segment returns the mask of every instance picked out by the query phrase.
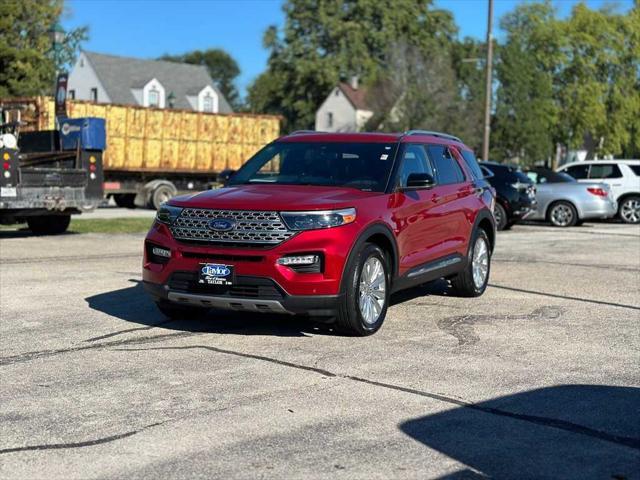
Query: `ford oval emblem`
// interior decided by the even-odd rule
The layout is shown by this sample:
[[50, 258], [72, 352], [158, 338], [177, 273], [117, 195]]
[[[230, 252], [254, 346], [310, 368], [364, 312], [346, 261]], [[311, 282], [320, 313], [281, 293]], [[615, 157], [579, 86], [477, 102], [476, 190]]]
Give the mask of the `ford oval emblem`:
[[235, 220], [229, 219], [221, 218], [217, 218], [209, 221], [209, 228], [214, 231], [223, 232], [229, 231], [235, 228], [236, 224]]

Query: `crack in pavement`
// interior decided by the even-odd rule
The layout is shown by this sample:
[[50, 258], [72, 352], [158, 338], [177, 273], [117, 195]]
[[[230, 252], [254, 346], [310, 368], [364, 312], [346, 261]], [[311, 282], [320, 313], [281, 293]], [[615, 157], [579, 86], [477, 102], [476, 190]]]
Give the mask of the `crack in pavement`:
[[87, 441], [53, 444], [27, 445], [29, 446], [16, 447], [0, 449], [0, 454], [13, 453], [13, 452], [46, 450], [79, 448], [93, 446], [107, 443], [133, 436], [146, 430], [167, 423], [166, 422], [159, 422], [147, 425], [135, 430]]
[[138, 327], [134, 328], [126, 329], [95, 337], [84, 340], [85, 343], [89, 343], [127, 333], [138, 331], [144, 331], [163, 326], [167, 324], [175, 322], [172, 318], [155, 324], [144, 327]]
[[564, 308], [549, 306], [538, 308], [527, 314], [487, 315], [466, 315], [447, 317], [437, 321], [437, 327], [454, 337], [458, 340], [458, 346], [468, 345], [472, 345], [478, 342], [481, 338], [475, 333], [474, 325], [482, 323], [486, 324], [493, 320], [534, 320], [555, 319], [561, 316], [564, 311]]
[[640, 306], [637, 306], [597, 300], [587, 299], [579, 297], [568, 296], [562, 295], [523, 289], [493, 284], [488, 284], [489, 287], [500, 289], [543, 296], [562, 299], [571, 300], [588, 303], [611, 306], [635, 310], [640, 310]]
[[35, 359], [46, 358], [63, 354], [87, 350], [105, 349], [111, 347], [115, 347], [125, 345], [131, 345], [152, 343], [159, 342], [169, 339], [188, 337], [200, 334], [202, 332], [176, 332], [178, 333], [163, 334], [145, 337], [138, 337], [130, 339], [126, 339], [67, 348], [61, 349], [37, 351], [29, 352], [0, 358], [0, 366], [3, 366], [30, 361]]
[[180, 350], [202, 349], [218, 353], [263, 361], [279, 365], [320, 374], [326, 377], [339, 378], [428, 398], [454, 405], [498, 416], [506, 417], [586, 436], [635, 449], [640, 451], [640, 438], [620, 436], [564, 420], [532, 415], [522, 414], [480, 405], [457, 399], [446, 395], [438, 394], [350, 375], [339, 374], [323, 369], [281, 360], [275, 358], [229, 350], [203, 345], [189, 345], [185, 346], [140, 348], [126, 349], [118, 349], [118, 351]]

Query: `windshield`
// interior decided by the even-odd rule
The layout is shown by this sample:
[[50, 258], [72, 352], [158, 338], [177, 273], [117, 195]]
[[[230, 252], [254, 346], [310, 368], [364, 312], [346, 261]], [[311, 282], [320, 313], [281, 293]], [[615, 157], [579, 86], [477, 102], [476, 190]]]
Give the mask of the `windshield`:
[[267, 146], [253, 157], [231, 178], [229, 185], [250, 184], [277, 184], [331, 186], [350, 187], [368, 191], [384, 191], [388, 182], [397, 144], [373, 143], [348, 143], [318, 142], [300, 143], [277, 142]]

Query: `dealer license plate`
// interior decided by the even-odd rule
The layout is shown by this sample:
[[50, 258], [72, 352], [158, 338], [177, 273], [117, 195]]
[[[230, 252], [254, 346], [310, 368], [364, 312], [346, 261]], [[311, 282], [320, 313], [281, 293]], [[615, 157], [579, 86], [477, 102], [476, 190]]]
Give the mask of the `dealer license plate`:
[[208, 263], [200, 264], [200, 269], [198, 283], [202, 285], [232, 285], [234, 277], [234, 267], [230, 265]]

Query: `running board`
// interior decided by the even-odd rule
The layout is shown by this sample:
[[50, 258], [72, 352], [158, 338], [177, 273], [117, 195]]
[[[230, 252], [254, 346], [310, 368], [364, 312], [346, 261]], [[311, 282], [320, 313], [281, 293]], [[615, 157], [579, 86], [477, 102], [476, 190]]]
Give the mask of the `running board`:
[[411, 270], [407, 275], [408, 278], [411, 278], [423, 275], [436, 270], [443, 269], [450, 266], [462, 262], [462, 256], [453, 256], [445, 258], [434, 263], [425, 265], [416, 269]]

